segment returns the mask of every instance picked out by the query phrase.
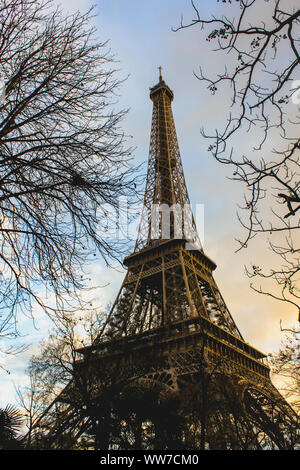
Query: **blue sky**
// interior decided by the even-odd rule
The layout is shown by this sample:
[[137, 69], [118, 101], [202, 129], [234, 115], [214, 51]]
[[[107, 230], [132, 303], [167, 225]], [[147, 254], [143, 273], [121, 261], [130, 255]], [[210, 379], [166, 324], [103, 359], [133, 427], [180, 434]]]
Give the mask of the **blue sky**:
[[[196, 27], [175, 33], [170, 29], [179, 25], [181, 13], [188, 22], [195, 16], [188, 0], [99, 0], [91, 2], [87, 0], [65, 0], [59, 2], [66, 11], [73, 12], [75, 8], [85, 12], [91, 5], [96, 4], [94, 22], [100, 40], [110, 39], [109, 45], [118, 62], [119, 78], [129, 77], [120, 89], [119, 107], [131, 108], [124, 122], [124, 130], [132, 136], [129, 144], [136, 147], [135, 161], [147, 163], [152, 109], [152, 103], [149, 98], [149, 89], [158, 81], [158, 66], [163, 66], [163, 77], [174, 93], [173, 111], [187, 184], [192, 204], [202, 203], [205, 207], [205, 233], [204, 248], [207, 253], [218, 265], [215, 277], [224, 298], [240, 330], [248, 342], [267, 353], [277, 349], [282, 338], [279, 322], [283, 318], [285, 326], [291, 325], [296, 316], [295, 311], [267, 297], [256, 294], [249, 288], [249, 281], [244, 273], [244, 265], [268, 256], [266, 245], [259, 240], [243, 252], [235, 253], [237, 246], [235, 240], [242, 232], [236, 217], [236, 204], [242, 200], [242, 188], [225, 178], [230, 175], [228, 168], [216, 163], [207, 151], [208, 143], [199, 133], [202, 126], [212, 130], [223, 122], [228, 100], [226, 94], [221, 97], [211, 95], [192, 73], [200, 66], [214, 70], [219, 64], [219, 56], [211, 51], [211, 44], [204, 41]], [[23, 341], [31, 345], [25, 354], [16, 358], [6, 358], [6, 365], [11, 371], [10, 375], [0, 370], [1, 389], [0, 403], [14, 402], [14, 385], [26, 383], [24, 372], [29, 356], [38, 350], [38, 342], [48, 334], [49, 322], [41, 315], [36, 320], [36, 329], [29, 319], [22, 321], [27, 335]], [[114, 299], [125, 273], [106, 268], [100, 259], [89, 268], [96, 284], [109, 284], [105, 290], [101, 290], [98, 301], [103, 304]], [[225, 6], [207, 0], [201, 3], [211, 11]], [[249, 142], [242, 140], [238, 142], [242, 150], [248, 146]]]

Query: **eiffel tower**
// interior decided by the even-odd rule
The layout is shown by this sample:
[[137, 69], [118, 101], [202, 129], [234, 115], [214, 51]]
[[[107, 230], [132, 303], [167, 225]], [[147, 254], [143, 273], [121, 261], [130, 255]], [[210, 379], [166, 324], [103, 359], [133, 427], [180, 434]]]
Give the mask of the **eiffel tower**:
[[[270, 381], [270, 369], [264, 362], [265, 355], [244, 340], [229, 311], [213, 277], [216, 265], [204, 252], [198, 236], [185, 181], [171, 106], [174, 94], [162, 78], [160, 67], [159, 83], [149, 90], [153, 108], [149, 158], [143, 209], [138, 235], [133, 253], [124, 260], [127, 272], [116, 299], [97, 339], [92, 345], [78, 350], [78, 358], [74, 365], [74, 377], [55, 403], [64, 409], [49, 438], [53, 443], [63, 431], [76, 428], [78, 438], [96, 421], [105, 434], [105, 429], [101, 425], [103, 410], [99, 411], [102, 389], [107, 389], [107, 383], [124, 383], [129, 380], [147, 387], [159, 387], [161, 400], [184, 394], [191, 399], [192, 392], [198, 389], [202, 448], [248, 448], [252, 449], [271, 448], [285, 449], [291, 446], [284, 423], [289, 423], [295, 433], [295, 414]], [[235, 428], [243, 438], [243, 443], [237, 441]], [[85, 390], [85, 399], [81, 398], [78, 389]], [[224, 395], [230, 397], [229, 404], [224, 403]], [[109, 448], [108, 436], [103, 448]], [[204, 417], [207, 429], [204, 433]]]

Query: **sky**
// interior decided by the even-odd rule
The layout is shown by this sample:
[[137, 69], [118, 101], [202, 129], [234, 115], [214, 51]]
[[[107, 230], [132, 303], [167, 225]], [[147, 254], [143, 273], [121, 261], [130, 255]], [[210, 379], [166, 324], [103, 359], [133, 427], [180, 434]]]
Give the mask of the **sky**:
[[[203, 126], [209, 130], [213, 130], [223, 123], [228, 100], [226, 96], [211, 95], [192, 73], [201, 67], [213, 71], [219, 66], [216, 56], [195, 27], [177, 32], [171, 30], [180, 24], [181, 14], [188, 23], [194, 16], [189, 0], [153, 0], [149, 1], [131, 0], [75, 0], [56, 1], [69, 13], [77, 9], [83, 12], [95, 4], [95, 17], [93, 21], [100, 40], [109, 40], [109, 46], [117, 61], [118, 75], [120, 79], [127, 77], [119, 92], [119, 107], [129, 111], [123, 123], [125, 132], [131, 136], [129, 144], [136, 147], [134, 154], [135, 162], [147, 164], [152, 110], [152, 103], [149, 97], [149, 89], [158, 82], [158, 67], [162, 66], [163, 78], [174, 93], [173, 112], [186, 181], [192, 205], [204, 204], [204, 251], [218, 265], [214, 276], [227, 305], [239, 329], [247, 342], [266, 353], [270, 353], [277, 350], [283, 337], [280, 327], [281, 320], [284, 327], [293, 327], [298, 312], [285, 304], [256, 293], [250, 288], [244, 267], [270, 257], [265, 241], [256, 240], [245, 250], [236, 253], [239, 244], [234, 240], [244, 233], [236, 217], [237, 203], [242, 202], [243, 188], [228, 179], [230, 172], [227, 167], [216, 162], [207, 151], [208, 143], [201, 135], [200, 130]], [[30, 356], [38, 351], [40, 340], [48, 336], [49, 322], [41, 313], [35, 320], [34, 327], [31, 319], [23, 319], [24, 343], [30, 346], [22, 355], [5, 359], [5, 368], [9, 370], [10, 374], [0, 369], [0, 404], [13, 403], [15, 399], [14, 387], [26, 384], [25, 370]], [[107, 287], [99, 289], [98, 303], [104, 305], [114, 300], [126, 271], [106, 267], [100, 259], [88, 268], [95, 284]], [[221, 7], [218, 3], [206, 0], [203, 4], [210, 12]], [[251, 144], [242, 138], [237, 144], [244, 150]]]

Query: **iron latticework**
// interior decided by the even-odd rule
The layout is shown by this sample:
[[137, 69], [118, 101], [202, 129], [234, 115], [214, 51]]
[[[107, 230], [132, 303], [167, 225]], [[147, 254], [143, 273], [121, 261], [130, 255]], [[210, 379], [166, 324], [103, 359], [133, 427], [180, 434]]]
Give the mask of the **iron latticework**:
[[[127, 448], [120, 436], [113, 439], [113, 420], [120, 413], [119, 430], [121, 434], [132, 417], [124, 419], [124, 410], [119, 407], [110, 410], [112, 394], [116, 393], [123, 401], [128, 383], [152, 388], [159, 387], [160, 401], [170, 396], [185, 396], [190, 408], [186, 409], [186, 415], [193, 418], [181, 440], [191, 446], [200, 444], [200, 448], [247, 448], [251, 449], [272, 448], [292, 448], [297, 432], [294, 413], [270, 381], [270, 370], [264, 362], [265, 355], [245, 342], [228, 309], [213, 277], [216, 264], [204, 253], [198, 237], [185, 182], [171, 106], [173, 93], [160, 76], [159, 83], [150, 90], [150, 97], [153, 102], [153, 111], [148, 170], [144, 201], [144, 208], [134, 252], [124, 260], [127, 273], [108, 317], [96, 341], [90, 346], [78, 350], [78, 359], [75, 363], [73, 379], [54, 404], [60, 411], [48, 439], [49, 443], [57, 441], [59, 435], [69, 429], [75, 429], [78, 438], [88, 430], [98, 438], [97, 448]], [[150, 412], [143, 412], [137, 429], [147, 429], [151, 420], [156, 424], [144, 442], [137, 440], [135, 429], [128, 446], [151, 448], [149, 436], [155, 436], [153, 448], [170, 448], [178, 444], [158, 438], [162, 426]]]
[[159, 83], [150, 90], [150, 97], [153, 102], [153, 111], [148, 168], [143, 210], [137, 240], [133, 254], [125, 259], [124, 264], [129, 268], [109, 318], [105, 333], [111, 337], [137, 334], [175, 322], [201, 316], [206, 318], [242, 339], [240, 332], [236, 326], [213, 278], [212, 273], [216, 266], [204, 253], [198, 236], [185, 181], [171, 106], [173, 93], [160, 76]]
[[[160, 74], [160, 82], [151, 89], [150, 97], [153, 102], [153, 110], [147, 178], [145, 192], [143, 211], [134, 253], [146, 247], [150, 247], [165, 239], [170, 239], [182, 236], [197, 248], [202, 250], [201, 245], [196, 228], [185, 181], [171, 105], [173, 98], [173, 93], [163, 80]], [[163, 224], [164, 208], [169, 219]]]

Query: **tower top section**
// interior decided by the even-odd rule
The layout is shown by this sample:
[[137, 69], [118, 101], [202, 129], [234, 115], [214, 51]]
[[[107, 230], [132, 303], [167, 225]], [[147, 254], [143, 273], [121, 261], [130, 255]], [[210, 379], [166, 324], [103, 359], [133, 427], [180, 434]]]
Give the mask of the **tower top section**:
[[156, 97], [161, 93], [165, 93], [171, 101], [173, 100], [174, 96], [173, 91], [170, 89], [162, 78], [162, 67], [158, 67], [159, 71], [159, 80], [158, 84], [151, 88], [150, 89], [150, 97], [153, 102], [155, 98]]
[[153, 108], [149, 155], [148, 167], [143, 210], [138, 235], [134, 252], [155, 246], [168, 240], [183, 239], [195, 247], [195, 249], [202, 250], [194, 219], [186, 186], [171, 105], [174, 96], [172, 91], [162, 78], [162, 68], [159, 66], [159, 81], [154, 87], [150, 88], [150, 97], [153, 103]]

